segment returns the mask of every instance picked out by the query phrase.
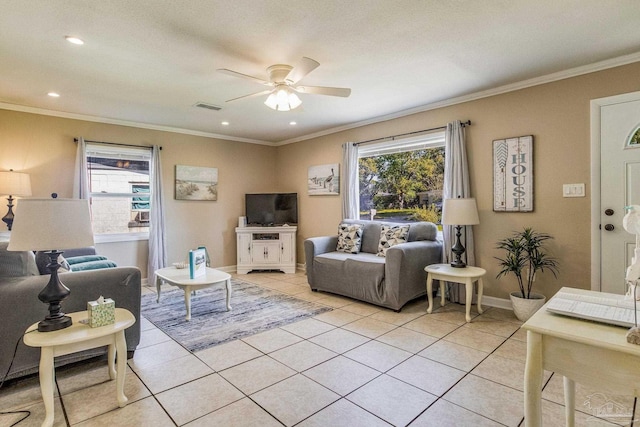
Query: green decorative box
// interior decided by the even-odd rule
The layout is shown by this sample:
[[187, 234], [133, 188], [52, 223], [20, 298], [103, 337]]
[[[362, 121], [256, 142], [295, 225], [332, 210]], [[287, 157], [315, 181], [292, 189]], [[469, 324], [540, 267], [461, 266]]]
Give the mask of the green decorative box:
[[115, 302], [110, 298], [105, 299], [101, 296], [97, 301], [89, 301], [87, 304], [88, 318], [88, 322], [91, 327], [99, 327], [115, 323]]

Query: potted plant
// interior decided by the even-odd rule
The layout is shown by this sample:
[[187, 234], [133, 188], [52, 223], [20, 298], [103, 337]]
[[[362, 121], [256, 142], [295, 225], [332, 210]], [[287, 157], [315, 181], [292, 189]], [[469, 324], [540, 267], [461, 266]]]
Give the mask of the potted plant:
[[501, 269], [497, 276], [499, 278], [511, 273], [516, 276], [520, 291], [510, 293], [510, 296], [515, 315], [520, 321], [527, 321], [545, 302], [545, 295], [532, 293], [533, 284], [537, 272], [549, 269], [557, 279], [558, 261], [548, 255], [544, 246], [546, 241], [554, 238], [548, 234], [536, 232], [531, 228], [524, 228], [524, 230], [498, 241], [497, 248], [505, 251], [505, 256], [501, 258], [495, 257], [499, 262]]

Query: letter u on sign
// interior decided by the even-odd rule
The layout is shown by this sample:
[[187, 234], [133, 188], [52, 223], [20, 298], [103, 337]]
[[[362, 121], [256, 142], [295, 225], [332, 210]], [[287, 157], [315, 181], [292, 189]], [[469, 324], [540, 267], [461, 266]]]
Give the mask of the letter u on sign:
[[493, 141], [494, 192], [494, 211], [525, 212], [533, 211], [533, 137], [530, 135]]

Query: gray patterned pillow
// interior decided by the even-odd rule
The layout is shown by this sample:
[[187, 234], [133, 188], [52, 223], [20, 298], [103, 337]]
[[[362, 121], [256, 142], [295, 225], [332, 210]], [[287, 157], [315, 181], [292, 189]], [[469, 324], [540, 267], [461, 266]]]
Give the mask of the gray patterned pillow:
[[401, 243], [405, 243], [407, 240], [410, 225], [397, 226], [381, 225], [381, 234], [378, 249], [377, 255], [382, 257], [386, 256], [386, 252], [389, 248], [393, 246]]
[[336, 251], [355, 254], [359, 253], [361, 247], [362, 233], [362, 226], [358, 224], [347, 224], [341, 223], [338, 228], [338, 242]]

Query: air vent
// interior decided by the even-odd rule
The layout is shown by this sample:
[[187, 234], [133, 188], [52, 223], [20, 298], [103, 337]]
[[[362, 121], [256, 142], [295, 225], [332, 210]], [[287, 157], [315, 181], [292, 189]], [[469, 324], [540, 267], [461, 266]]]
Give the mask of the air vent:
[[220, 111], [222, 108], [222, 107], [211, 104], [206, 103], [202, 102], [196, 102], [198, 103], [194, 104], [195, 107], [207, 109], [216, 111]]

